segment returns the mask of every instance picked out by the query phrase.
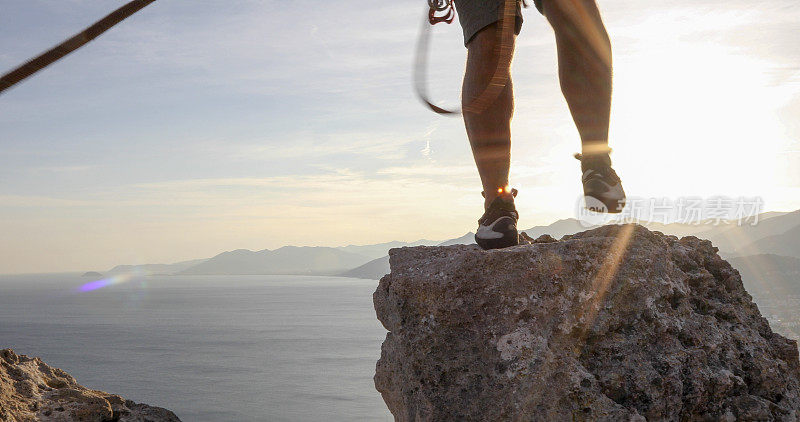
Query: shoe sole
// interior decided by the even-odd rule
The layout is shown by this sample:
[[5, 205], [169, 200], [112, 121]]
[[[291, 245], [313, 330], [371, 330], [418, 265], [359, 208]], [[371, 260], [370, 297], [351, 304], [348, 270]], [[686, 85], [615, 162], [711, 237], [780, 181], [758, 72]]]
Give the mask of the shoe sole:
[[626, 204], [626, 198], [619, 199], [613, 198], [599, 198], [595, 196], [585, 195], [584, 200], [585, 208], [590, 211], [599, 213], [618, 214], [622, 212]]
[[[505, 230], [497, 231], [493, 231], [493, 233], [502, 234], [502, 237], [492, 238], [480, 238], [476, 232], [475, 236], [475, 241], [478, 246], [485, 250], [500, 249], [513, 246], [517, 246], [519, 243], [519, 236], [516, 228], [516, 224], [510, 217], [503, 217], [491, 225], [496, 227], [500, 223], [504, 222], [505, 219], [510, 220], [506, 224]], [[512, 226], [514, 230], [510, 230]]]

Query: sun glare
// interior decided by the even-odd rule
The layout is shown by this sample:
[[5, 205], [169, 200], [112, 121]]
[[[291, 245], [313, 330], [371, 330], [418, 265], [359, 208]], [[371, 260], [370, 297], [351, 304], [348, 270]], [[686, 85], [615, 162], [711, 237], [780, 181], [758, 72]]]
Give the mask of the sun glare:
[[615, 67], [615, 92], [612, 122], [612, 143], [632, 188], [644, 195], [667, 195], [764, 194], [764, 189], [777, 185], [781, 176], [776, 170], [780, 152], [789, 144], [777, 112], [792, 97], [792, 91], [773, 84], [770, 78], [770, 64], [761, 59], [744, 55], [729, 47], [715, 42], [677, 37], [647, 37], [651, 47], [634, 55], [622, 55]]

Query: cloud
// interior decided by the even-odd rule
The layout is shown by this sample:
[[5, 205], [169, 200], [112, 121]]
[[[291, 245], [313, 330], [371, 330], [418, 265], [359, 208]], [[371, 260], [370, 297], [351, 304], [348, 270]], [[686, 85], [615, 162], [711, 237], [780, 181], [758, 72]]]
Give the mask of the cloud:
[[90, 165], [67, 165], [63, 166], [48, 166], [34, 167], [30, 169], [33, 171], [45, 172], [52, 173], [66, 173], [83, 172], [97, 169], [100, 166]]
[[41, 196], [9, 195], [0, 195], [0, 202], [3, 206], [4, 212], [8, 212], [12, 208], [45, 208], [86, 207], [97, 205], [96, 201], [77, 199], [70, 199]]
[[380, 175], [421, 177], [442, 180], [441, 176], [461, 177], [468, 176], [473, 176], [477, 177], [477, 171], [473, 165], [457, 166], [429, 165], [415, 165], [417, 166], [399, 167], [388, 167], [378, 170], [376, 173]]
[[393, 160], [405, 158], [404, 147], [416, 141], [399, 134], [395, 134], [376, 132], [364, 132], [352, 131], [345, 133], [314, 133], [301, 131], [287, 135], [285, 139], [266, 139], [262, 142], [249, 141], [242, 145], [232, 148], [231, 157], [237, 159], [276, 159], [299, 158], [305, 159], [326, 157], [334, 155], [350, 154], [372, 159], [387, 160]]

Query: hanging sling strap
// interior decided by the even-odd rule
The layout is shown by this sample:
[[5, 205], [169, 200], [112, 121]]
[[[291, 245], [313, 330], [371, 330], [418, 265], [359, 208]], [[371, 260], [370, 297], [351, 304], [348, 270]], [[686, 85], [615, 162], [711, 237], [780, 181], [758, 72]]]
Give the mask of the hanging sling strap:
[[72, 52], [76, 50], [156, 0], [133, 0], [108, 15], [79, 33], [0, 77], [0, 94], [10, 88]]
[[465, 112], [479, 114], [496, 101], [509, 81], [508, 70], [513, 54], [513, 39], [516, 22], [516, 10], [517, 0], [503, 0], [504, 4], [500, 16], [501, 28], [498, 32], [499, 44], [499, 50], [497, 66], [489, 83], [480, 94], [469, 102], [463, 109], [448, 110], [433, 104], [428, 94], [427, 87], [427, 62], [432, 26], [440, 22], [451, 23], [454, 15], [452, 0], [428, 0], [429, 9], [418, 39], [414, 77], [416, 92], [421, 101], [436, 113], [446, 115], [456, 115]]

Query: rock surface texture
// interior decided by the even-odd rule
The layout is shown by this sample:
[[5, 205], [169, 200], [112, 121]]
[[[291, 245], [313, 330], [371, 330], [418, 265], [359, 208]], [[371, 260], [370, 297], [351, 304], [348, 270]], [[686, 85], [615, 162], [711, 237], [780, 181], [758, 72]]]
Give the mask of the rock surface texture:
[[518, 421], [565, 420], [590, 421], [698, 420], [721, 421], [749, 420], [800, 421], [800, 367], [797, 344], [773, 332], [742, 285], [740, 274], [721, 258], [710, 242], [693, 237], [675, 238], [634, 225], [607, 226], [569, 236], [501, 250], [483, 251], [474, 246], [394, 248], [390, 253], [391, 273], [383, 277], [373, 297], [377, 315], [388, 331], [374, 378], [376, 386], [397, 421]]
[[120, 396], [86, 388], [78, 384], [74, 378], [60, 369], [50, 367], [39, 359], [17, 354], [9, 349], [0, 350], [0, 422], [27, 422], [31, 421], [58, 422], [180, 422], [177, 416], [169, 410], [135, 403]]

